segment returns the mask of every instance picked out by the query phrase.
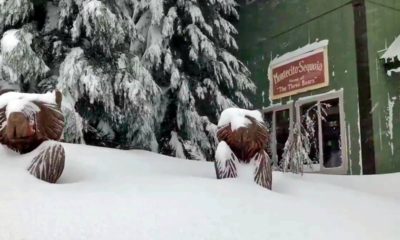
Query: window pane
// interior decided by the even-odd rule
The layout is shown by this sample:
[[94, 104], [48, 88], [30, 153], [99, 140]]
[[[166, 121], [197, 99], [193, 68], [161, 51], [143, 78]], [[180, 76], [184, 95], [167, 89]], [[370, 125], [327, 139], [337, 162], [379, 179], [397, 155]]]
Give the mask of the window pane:
[[301, 123], [304, 131], [307, 131], [308, 134], [310, 134], [310, 148], [309, 157], [312, 163], [315, 164], [319, 164], [319, 137], [318, 130], [319, 132], [318, 115], [318, 109], [317, 102], [313, 102], [311, 103], [305, 104], [301, 106], [300, 115], [301, 113]]
[[277, 159], [278, 157], [277, 162], [278, 166], [280, 166], [282, 157], [282, 155], [284, 151], [285, 144], [289, 136], [290, 128], [290, 114], [289, 109], [284, 109], [286, 110], [277, 111], [276, 114], [276, 141]]
[[341, 145], [340, 138], [341, 140], [340, 126], [340, 122], [339, 99], [333, 99], [321, 103], [321, 108], [325, 109], [324, 119], [322, 122], [323, 149], [323, 163], [325, 168], [340, 167], [342, 164], [341, 149]]
[[268, 131], [268, 132], [270, 139], [267, 145], [266, 147], [265, 145], [265, 149], [271, 160], [272, 158], [272, 140], [272, 126], [273, 126], [272, 122], [273, 112], [267, 112], [265, 113], [264, 114], [264, 120], [266, 124]]

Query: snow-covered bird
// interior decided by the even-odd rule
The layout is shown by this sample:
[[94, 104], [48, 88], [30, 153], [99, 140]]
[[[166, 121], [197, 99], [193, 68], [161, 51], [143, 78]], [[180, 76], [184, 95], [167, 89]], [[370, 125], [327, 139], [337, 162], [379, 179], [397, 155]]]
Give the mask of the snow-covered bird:
[[239, 164], [250, 164], [254, 166], [254, 181], [258, 184], [266, 188], [271, 189], [272, 185], [272, 171], [270, 158], [264, 150], [268, 140], [268, 132], [265, 124], [259, 111], [252, 111], [236, 108], [229, 108], [222, 112], [218, 125], [218, 130], [217, 135], [219, 142], [216, 152], [215, 159], [215, 166], [218, 179], [225, 178], [233, 178], [238, 176], [237, 168]]
[[[42, 94], [31, 94], [0, 90], [0, 143], [20, 153], [27, 153], [35, 149], [44, 142], [50, 140], [60, 140], [64, 127], [64, 117], [61, 111], [61, 106], [62, 96], [60, 92], [56, 91], [52, 93]], [[56, 182], [61, 175], [64, 167], [65, 157], [64, 149], [60, 144], [49, 142], [49, 144], [44, 144], [48, 147], [42, 151], [33, 161], [28, 170], [31, 174], [40, 179], [52, 183]]]

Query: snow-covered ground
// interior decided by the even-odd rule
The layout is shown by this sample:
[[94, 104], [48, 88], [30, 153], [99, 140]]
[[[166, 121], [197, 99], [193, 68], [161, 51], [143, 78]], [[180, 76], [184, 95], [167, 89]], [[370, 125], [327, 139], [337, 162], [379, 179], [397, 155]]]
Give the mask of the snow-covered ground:
[[369, 176], [336, 176], [312, 175], [297, 176], [289, 174], [274, 173], [273, 191], [269, 191], [243, 179], [216, 180], [213, 163], [175, 159], [144, 151], [124, 151], [78, 145], [64, 144], [67, 156], [65, 171], [59, 184], [54, 185], [39, 181], [27, 173], [25, 167], [37, 152], [20, 156], [0, 146], [0, 240], [11, 240], [18, 239], [63, 240], [94, 239], [99, 240], [140, 239], [188, 239], [243, 240], [258, 239], [262, 240], [271, 239], [299, 240], [304, 239], [400, 239], [400, 174]]

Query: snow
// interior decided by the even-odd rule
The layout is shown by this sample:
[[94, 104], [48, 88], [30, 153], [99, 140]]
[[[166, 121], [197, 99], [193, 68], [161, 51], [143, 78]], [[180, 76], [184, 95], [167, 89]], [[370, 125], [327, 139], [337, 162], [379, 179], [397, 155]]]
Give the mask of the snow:
[[58, 22], [60, 18], [60, 13], [59, 9], [55, 4], [51, 2], [47, 2], [46, 9], [47, 9], [46, 13], [46, 23], [44, 29], [45, 32], [48, 33], [58, 28]]
[[112, 128], [109, 123], [103, 120], [100, 120], [97, 126], [97, 129], [102, 136], [107, 136], [108, 139], [114, 139], [116, 134]]
[[101, 6], [102, 8], [102, 3], [100, 1], [96, 0], [91, 0], [93, 1], [90, 1], [86, 4], [84, 6], [84, 11], [88, 12], [93, 13], [96, 15], [100, 15], [102, 14], [100, 10]]
[[[239, 178], [248, 182], [254, 182], [254, 173], [255, 173], [257, 169], [257, 165], [255, 160], [253, 159], [248, 163], [244, 163], [238, 162], [236, 158], [234, 158], [234, 162], [237, 173], [238, 178]], [[215, 155], [215, 160], [219, 162], [223, 166], [225, 166], [227, 162], [228, 161], [232, 160], [232, 155], [234, 154], [230, 147], [229, 146], [225, 141], [221, 141], [218, 145]], [[226, 171], [226, 169], [225, 169], [221, 171]]]
[[51, 104], [56, 104], [55, 100], [55, 96], [54, 92], [45, 94], [31, 94], [15, 92], [9, 92], [4, 94], [0, 95], [0, 109], [6, 106], [6, 111], [5, 113], [7, 117], [14, 112], [19, 112], [23, 111], [27, 116], [33, 116], [33, 113], [40, 111], [40, 108], [36, 105], [31, 102], [34, 101], [39, 101]]
[[[56, 104], [55, 99], [55, 93], [53, 92], [49, 92], [45, 94], [36, 94], [26, 93], [12, 92], [8, 92], [1, 95], [0, 96], [0, 108], [2, 108], [8, 104], [17, 101], [20, 103], [25, 103], [31, 101], [40, 101], [51, 104]], [[8, 106], [7, 105], [7, 110], [12, 111], [10, 110], [14, 110], [18, 111], [18, 109], [22, 107], [18, 103], [17, 105], [13, 104], [17, 109], [12, 109], [12, 107]]]
[[184, 152], [181, 142], [179, 141], [179, 137], [176, 131], [171, 131], [171, 138], [169, 142], [169, 146], [175, 151], [175, 156], [181, 158], [186, 158]]
[[348, 123], [347, 126], [347, 141], [348, 157], [350, 175], [352, 175], [352, 161], [351, 157], [352, 153], [352, 149], [351, 134], [351, 130], [350, 123]]
[[[362, 149], [361, 140], [361, 136], [359, 138], [358, 136], [359, 153], [359, 163], [360, 175], [363, 175], [363, 171], [362, 156], [362, 152], [361, 147]], [[359, 112], [360, 107], [358, 105], [357, 111], [358, 119], [357, 123], [358, 133], [361, 135], [360, 117], [360, 110]]]
[[393, 114], [396, 97], [392, 97], [391, 99], [388, 92], [388, 104], [387, 111], [388, 113], [386, 117], [385, 116], [387, 130], [388, 129], [386, 134], [389, 138], [389, 147], [390, 145], [392, 155], [394, 155], [394, 151], [393, 136]]
[[268, 68], [268, 76], [271, 81], [272, 78], [272, 67], [275, 67], [280, 65], [286, 62], [293, 61], [295, 61], [297, 57], [310, 53], [312, 53], [317, 50], [322, 48], [326, 48], [329, 44], [329, 40], [320, 40], [322, 41], [317, 41], [313, 43], [310, 43], [293, 51], [288, 52], [282, 55], [283, 56], [278, 56], [271, 60], [271, 61]]
[[26, 116], [33, 117], [34, 113], [39, 112], [40, 110], [40, 108], [38, 106], [31, 102], [25, 99], [17, 99], [13, 101], [10, 101], [6, 108], [6, 114], [7, 118], [9, 117], [11, 113], [18, 112], [23, 112]]
[[400, 66], [399, 68], [395, 68], [393, 69], [387, 70], [387, 74], [389, 77], [392, 76], [393, 73], [399, 73], [400, 71]]
[[225, 162], [225, 161], [230, 159], [232, 158], [231, 153], [232, 155], [232, 151], [229, 146], [225, 141], [221, 141], [218, 145], [217, 150], [216, 148], [215, 158], [221, 162]]
[[231, 124], [231, 130], [233, 131], [241, 127], [245, 127], [252, 122], [245, 116], [249, 116], [252, 117], [261, 122], [263, 122], [263, 120], [261, 112], [257, 110], [250, 110], [235, 108], [229, 108], [225, 110], [224, 110], [221, 115], [218, 124], [219, 127], [229, 124]]
[[383, 59], [387, 62], [389, 61], [393, 62], [396, 57], [397, 57], [398, 60], [400, 60], [399, 55], [400, 57], [400, 36], [398, 36], [382, 56], [381, 59]]
[[12, 29], [14, 30], [8, 30], [8, 31], [4, 33], [3, 37], [1, 40], [1, 52], [3, 53], [7, 53], [13, 51], [14, 48], [18, 45], [19, 41], [18, 37], [15, 35], [20, 31], [18, 30]]
[[251, 182], [240, 179], [216, 180], [213, 163], [176, 159], [144, 151], [125, 151], [79, 145], [62, 144], [66, 150], [66, 167], [59, 184], [48, 184], [32, 177], [25, 169], [31, 160], [40, 150], [21, 156], [0, 146], [0, 231], [0, 239], [52, 240], [87, 239], [139, 239], [193, 239], [271, 239], [278, 240], [325, 239], [366, 239], [398, 239], [400, 232], [398, 225], [400, 221], [400, 191], [398, 185], [400, 174], [395, 174], [368, 176], [331, 176], [312, 174], [297, 175], [274, 173], [273, 191], [269, 191]]

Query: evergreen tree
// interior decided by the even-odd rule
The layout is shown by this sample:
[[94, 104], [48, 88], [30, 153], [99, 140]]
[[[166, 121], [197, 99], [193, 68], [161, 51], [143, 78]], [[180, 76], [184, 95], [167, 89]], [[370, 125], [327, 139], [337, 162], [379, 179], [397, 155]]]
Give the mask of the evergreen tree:
[[216, 143], [216, 123], [222, 110], [235, 106], [247, 108], [253, 107], [245, 94], [255, 92], [255, 85], [249, 80], [249, 71], [231, 52], [238, 49], [234, 37], [237, 32], [230, 20], [238, 19], [237, 4], [234, 0], [56, 0], [51, 1], [37, 0], [0, 0], [0, 87], [15, 87], [22, 91], [41, 92], [57, 88], [61, 90], [64, 96], [63, 111], [67, 118], [64, 139], [68, 141], [123, 148], [142, 148], [184, 158], [212, 160]]

